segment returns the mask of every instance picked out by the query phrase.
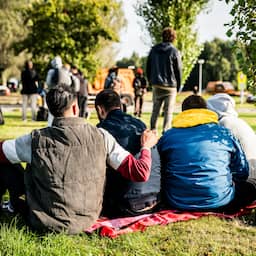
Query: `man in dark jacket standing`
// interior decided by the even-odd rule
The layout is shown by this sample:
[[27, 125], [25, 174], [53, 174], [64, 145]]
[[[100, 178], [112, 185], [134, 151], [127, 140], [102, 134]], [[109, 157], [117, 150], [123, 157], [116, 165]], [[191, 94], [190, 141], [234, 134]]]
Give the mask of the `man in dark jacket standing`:
[[[110, 167], [107, 168], [107, 176], [103, 204], [103, 210], [102, 214], [109, 217], [124, 216], [132, 216], [152, 212], [158, 205], [160, 198], [160, 182], [161, 176], [160, 171], [161, 167], [160, 162], [160, 157], [157, 148], [153, 147], [151, 150], [152, 163], [150, 176], [148, 181], [144, 182], [134, 182], [123, 177]], [[137, 156], [140, 150], [140, 139], [141, 135], [146, 128], [146, 126], [142, 121], [127, 114], [121, 110], [121, 104], [119, 95], [112, 90], [105, 90], [96, 95], [95, 105], [99, 118], [101, 121], [98, 126], [106, 130], [116, 139], [118, 143], [134, 156]]]
[[27, 61], [25, 64], [25, 68], [22, 72], [21, 76], [22, 86], [21, 95], [22, 93], [22, 117], [23, 121], [25, 121], [27, 117], [27, 104], [29, 100], [31, 103], [32, 116], [32, 120], [36, 121], [36, 108], [38, 93], [38, 75], [36, 71], [34, 70], [32, 61]]
[[147, 62], [147, 76], [149, 81], [153, 88], [153, 109], [151, 117], [151, 129], [157, 129], [156, 125], [158, 116], [161, 108], [162, 103], [164, 102], [164, 112], [163, 133], [167, 130], [172, 120], [172, 116], [176, 100], [176, 95], [181, 85], [181, 78], [182, 74], [181, 67], [181, 60], [180, 55], [178, 51], [171, 43], [176, 39], [176, 33], [172, 28], [168, 27], [163, 30], [162, 35], [163, 42], [156, 45], [152, 48], [149, 54]]

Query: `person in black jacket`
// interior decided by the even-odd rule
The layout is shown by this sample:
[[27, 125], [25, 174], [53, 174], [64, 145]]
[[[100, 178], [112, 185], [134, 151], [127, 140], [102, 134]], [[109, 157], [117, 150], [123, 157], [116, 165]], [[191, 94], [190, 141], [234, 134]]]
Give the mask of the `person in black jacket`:
[[32, 120], [36, 121], [36, 114], [37, 108], [36, 103], [37, 105], [38, 89], [38, 75], [34, 68], [33, 67], [33, 62], [30, 60], [25, 62], [25, 69], [23, 70], [21, 74], [22, 88], [21, 92], [22, 96], [22, 120], [26, 122], [27, 114], [27, 106], [29, 100], [31, 103], [32, 116]]
[[143, 69], [141, 68], [137, 68], [136, 70], [135, 77], [133, 81], [134, 94], [135, 96], [134, 100], [135, 104], [134, 115], [140, 117], [141, 117], [142, 112], [143, 100], [144, 94], [146, 93], [147, 89], [147, 82], [143, 75]]
[[176, 95], [181, 85], [182, 68], [180, 55], [177, 49], [173, 46], [173, 42], [176, 38], [176, 32], [172, 28], [168, 27], [163, 30], [162, 35], [163, 42], [153, 46], [149, 54], [147, 61], [147, 69], [146, 69], [148, 81], [152, 85], [153, 89], [153, 109], [150, 122], [151, 126], [151, 129], [156, 129], [157, 120], [161, 107], [164, 101], [164, 113], [163, 132], [165, 132], [170, 126], [172, 120], [172, 116], [176, 100]]
[[[105, 193], [104, 192], [103, 208], [102, 215], [107, 217], [130, 216], [134, 216], [151, 212], [158, 207], [160, 199], [160, 182], [161, 176], [160, 171], [161, 167], [160, 162], [160, 158], [156, 146], [151, 149], [152, 164], [150, 177], [148, 181], [144, 182], [133, 182], [126, 179], [109, 167], [107, 169]], [[146, 125], [142, 121], [127, 114], [122, 111], [121, 108], [120, 96], [115, 91], [108, 89], [100, 92], [96, 97], [95, 106], [100, 122], [97, 126], [105, 129], [116, 139], [118, 143], [134, 156], [138, 155], [140, 151], [140, 139], [142, 132], [146, 129]]]

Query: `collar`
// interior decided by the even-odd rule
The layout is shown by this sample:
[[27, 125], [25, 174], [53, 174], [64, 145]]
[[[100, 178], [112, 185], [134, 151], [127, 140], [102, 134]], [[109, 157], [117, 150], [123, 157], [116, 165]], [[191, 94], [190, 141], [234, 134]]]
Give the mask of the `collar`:
[[113, 115], [119, 114], [119, 115], [124, 113], [120, 108], [116, 108], [116, 109], [111, 110], [107, 115], [106, 119]]
[[76, 117], [55, 117], [53, 121], [52, 126], [73, 126], [85, 124], [85, 122], [84, 118]]
[[172, 124], [173, 128], [186, 128], [204, 124], [211, 123], [218, 123], [218, 117], [216, 113], [207, 109], [188, 109], [190, 110], [186, 110], [178, 114], [173, 120]]

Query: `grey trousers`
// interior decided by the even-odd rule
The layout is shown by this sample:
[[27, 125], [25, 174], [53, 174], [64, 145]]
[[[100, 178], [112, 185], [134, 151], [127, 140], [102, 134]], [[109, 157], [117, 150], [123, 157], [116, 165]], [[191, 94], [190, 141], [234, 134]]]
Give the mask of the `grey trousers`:
[[175, 88], [170, 88], [164, 89], [157, 87], [153, 86], [153, 109], [152, 111], [150, 123], [151, 129], [157, 129], [157, 121], [160, 111], [162, 105], [164, 102], [163, 112], [164, 110], [164, 115], [163, 126], [162, 131], [164, 132], [170, 128], [171, 126], [172, 118], [176, 101], [177, 89]]
[[27, 107], [29, 100], [30, 102], [32, 114], [32, 120], [36, 121], [37, 106], [37, 102], [38, 94], [23, 94], [22, 97], [22, 120], [26, 120], [27, 116]]

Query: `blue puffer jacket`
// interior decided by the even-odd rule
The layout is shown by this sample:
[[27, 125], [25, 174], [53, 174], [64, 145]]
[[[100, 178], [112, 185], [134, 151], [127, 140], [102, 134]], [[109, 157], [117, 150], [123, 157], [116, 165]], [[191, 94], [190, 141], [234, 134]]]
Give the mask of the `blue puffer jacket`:
[[[105, 212], [111, 209], [113, 214], [124, 208], [130, 208], [135, 204], [145, 206], [150, 201], [159, 201], [161, 173], [160, 158], [157, 147], [153, 147], [151, 150], [152, 163], [150, 176], [148, 182], [133, 182], [124, 178], [116, 171], [110, 168], [107, 169], [107, 178], [104, 196], [103, 209]], [[146, 128], [145, 124], [141, 121], [117, 109], [118, 110], [113, 110], [108, 114], [106, 119], [99, 123], [97, 126], [106, 129], [116, 139], [118, 143], [133, 155], [137, 155], [140, 151], [141, 146], [140, 139], [142, 133]]]
[[217, 115], [213, 112], [206, 109], [192, 109], [181, 112], [173, 121], [173, 128], [167, 131], [161, 138], [158, 144], [159, 151], [163, 165], [163, 189], [165, 193], [167, 202], [174, 208], [191, 210], [202, 209], [213, 209], [227, 204], [234, 198], [234, 188], [233, 181], [244, 180], [248, 178], [248, 164], [240, 145], [227, 129], [217, 124]]

